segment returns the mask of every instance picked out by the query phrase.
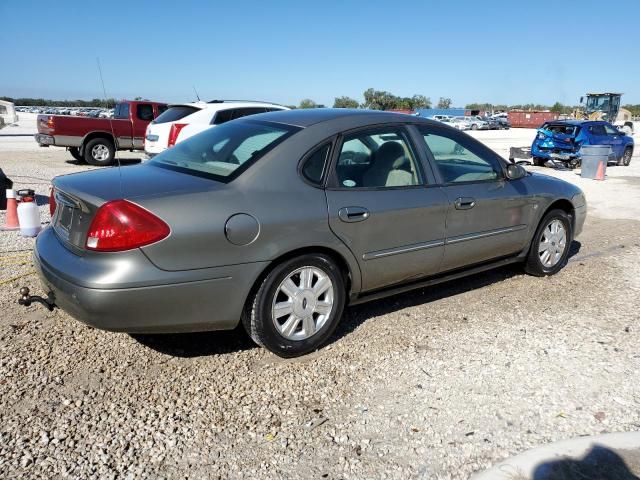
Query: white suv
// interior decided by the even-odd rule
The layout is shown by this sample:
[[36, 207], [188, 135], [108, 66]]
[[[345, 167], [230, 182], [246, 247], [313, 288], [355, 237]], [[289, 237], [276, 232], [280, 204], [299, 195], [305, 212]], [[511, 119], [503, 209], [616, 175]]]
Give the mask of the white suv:
[[280, 105], [263, 102], [235, 101], [214, 100], [210, 102], [198, 102], [169, 105], [168, 109], [160, 115], [148, 125], [145, 136], [145, 153], [150, 157], [158, 154], [183, 140], [214, 126], [242, 117], [255, 114], [281, 110], [288, 110], [288, 108]]

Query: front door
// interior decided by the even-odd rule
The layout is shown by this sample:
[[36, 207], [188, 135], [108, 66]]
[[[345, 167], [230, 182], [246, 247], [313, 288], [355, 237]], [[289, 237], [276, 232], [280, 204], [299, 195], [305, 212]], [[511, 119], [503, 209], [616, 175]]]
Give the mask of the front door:
[[445, 217], [448, 206], [447, 198], [440, 187], [430, 184], [415, 154], [406, 131], [403, 127], [386, 127], [378, 129], [361, 131], [345, 136], [339, 144], [337, 157], [334, 161], [328, 187], [326, 191], [328, 206], [330, 228], [351, 250], [358, 260], [362, 275], [363, 290], [372, 290], [437, 273], [442, 262], [445, 228]]
[[617, 161], [623, 156], [625, 147], [623, 136], [618, 129], [608, 124], [604, 124], [604, 128], [607, 135], [608, 142], [611, 147]]
[[533, 210], [533, 203], [528, 199], [526, 182], [521, 179], [512, 181], [506, 179], [499, 159], [496, 154], [465, 134], [434, 126], [417, 127], [425, 141], [429, 154], [449, 203], [446, 222], [446, 237], [444, 258], [441, 271], [447, 271], [519, 253], [527, 246], [528, 229]]

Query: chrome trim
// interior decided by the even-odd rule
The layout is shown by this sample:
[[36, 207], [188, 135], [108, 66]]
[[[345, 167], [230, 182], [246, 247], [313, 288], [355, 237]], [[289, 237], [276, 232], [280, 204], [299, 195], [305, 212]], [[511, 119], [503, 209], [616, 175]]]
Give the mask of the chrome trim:
[[466, 241], [471, 240], [493, 236], [501, 234], [510, 233], [522, 230], [528, 227], [523, 224], [520, 225], [482, 232], [469, 234], [448, 238], [445, 240], [445, 244], [454, 244]]
[[422, 243], [382, 250], [366, 253], [362, 257], [365, 261], [384, 257], [426, 249], [434, 247], [442, 246], [445, 244], [444, 240], [437, 240]]

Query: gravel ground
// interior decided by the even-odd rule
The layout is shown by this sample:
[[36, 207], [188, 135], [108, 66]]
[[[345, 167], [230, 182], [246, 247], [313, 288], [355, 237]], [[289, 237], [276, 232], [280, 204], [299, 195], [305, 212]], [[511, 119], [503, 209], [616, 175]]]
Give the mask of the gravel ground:
[[[640, 216], [631, 204], [640, 191], [640, 158], [635, 157], [630, 168], [611, 167], [607, 182], [584, 182], [572, 172], [543, 171], [585, 184], [590, 214], [567, 267], [555, 277], [542, 279], [525, 276], [518, 267], [511, 267], [349, 309], [328, 347], [300, 359], [282, 360], [254, 346], [241, 331], [184, 335], [134, 336], [97, 331], [60, 312], [16, 306], [17, 288], [26, 283], [39, 290], [33, 276], [10, 280], [32, 270], [27, 250], [34, 240], [19, 238], [15, 232], [0, 232], [0, 319], [0, 478], [303, 478], [336, 479], [387, 478], [458, 479], [540, 444], [583, 435], [640, 429], [640, 367], [638, 311], [640, 307]], [[83, 169], [59, 149], [37, 149], [25, 142], [13, 151], [0, 143], [0, 165], [21, 187], [32, 186], [45, 196], [51, 176]], [[509, 143], [494, 132], [478, 133], [488, 145]], [[524, 131], [503, 132], [517, 146]]]

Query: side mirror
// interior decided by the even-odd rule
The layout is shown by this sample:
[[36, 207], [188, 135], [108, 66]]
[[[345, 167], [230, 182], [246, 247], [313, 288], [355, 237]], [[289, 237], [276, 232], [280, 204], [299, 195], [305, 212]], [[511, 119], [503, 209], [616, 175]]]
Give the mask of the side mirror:
[[527, 171], [521, 165], [515, 164], [508, 164], [506, 172], [507, 178], [511, 180], [516, 180], [524, 177], [527, 175]]

